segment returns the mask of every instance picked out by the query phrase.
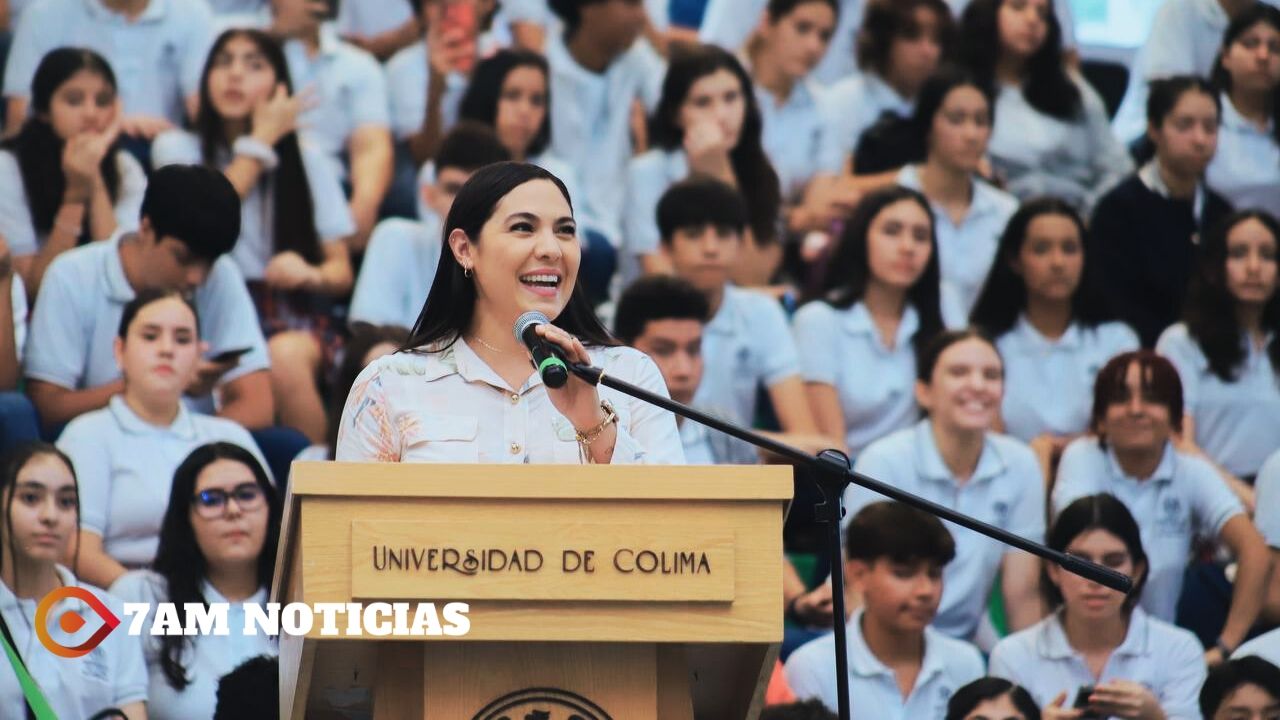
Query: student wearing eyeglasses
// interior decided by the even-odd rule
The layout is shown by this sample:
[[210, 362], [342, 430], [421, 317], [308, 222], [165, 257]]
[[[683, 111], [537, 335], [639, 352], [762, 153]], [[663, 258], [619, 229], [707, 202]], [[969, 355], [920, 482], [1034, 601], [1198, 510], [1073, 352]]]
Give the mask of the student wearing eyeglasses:
[[89, 583], [105, 588], [128, 570], [149, 566], [155, 554], [164, 506], [168, 499], [175, 469], [195, 447], [214, 441], [227, 441], [248, 449], [258, 461], [266, 465], [248, 431], [231, 420], [188, 411], [182, 396], [193, 380], [207, 347], [201, 342], [198, 315], [188, 299], [176, 291], [143, 291], [125, 306], [114, 344], [115, 357], [123, 376], [123, 392], [112, 397], [106, 407], [79, 416], [65, 427], [57, 446], [72, 459], [80, 480], [83, 512], [79, 546], [79, 575]]
[[231, 634], [223, 636], [140, 636], [149, 676], [148, 717], [154, 719], [212, 718], [216, 705], [219, 679], [250, 658], [279, 653], [275, 637], [264, 635], [242, 635], [234, 629], [245, 627], [245, 606], [267, 603], [280, 527], [281, 501], [262, 464], [255, 456], [236, 444], [217, 442], [197, 447], [176, 470], [152, 569], [127, 572], [111, 588], [111, 593], [126, 602], [173, 603], [180, 607], [187, 603], [229, 603], [227, 618]]

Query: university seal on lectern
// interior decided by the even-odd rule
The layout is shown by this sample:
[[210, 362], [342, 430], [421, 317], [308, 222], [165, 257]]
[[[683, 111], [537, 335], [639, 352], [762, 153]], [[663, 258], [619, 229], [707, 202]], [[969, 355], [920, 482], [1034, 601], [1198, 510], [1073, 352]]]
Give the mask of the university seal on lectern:
[[473, 720], [612, 720], [611, 716], [593, 702], [579, 695], [565, 690], [553, 688], [530, 688], [510, 693], [495, 699], [474, 715]]

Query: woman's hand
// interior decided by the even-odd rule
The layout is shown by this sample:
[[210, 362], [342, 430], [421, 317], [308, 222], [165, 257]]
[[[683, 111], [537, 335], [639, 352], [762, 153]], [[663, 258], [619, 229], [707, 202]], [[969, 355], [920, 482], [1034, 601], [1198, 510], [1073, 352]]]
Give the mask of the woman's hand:
[[732, 149], [728, 137], [719, 124], [713, 121], [704, 121], [691, 124], [684, 133], [683, 144], [692, 171], [727, 180], [734, 177], [729, 154]]
[[1082, 717], [1083, 711], [1079, 709], [1069, 708], [1064, 707], [1067, 700], [1067, 693], [1062, 692], [1047, 706], [1043, 709], [1042, 716], [1042, 720], [1077, 720]]
[[[581, 432], [590, 431], [606, 418], [596, 387], [570, 373], [569, 381], [562, 387], [558, 389], [547, 388], [548, 394], [555, 408], [572, 423], [575, 429]], [[559, 349], [566, 362], [587, 364], [591, 359], [581, 341], [564, 330], [554, 325], [544, 324], [536, 327], [537, 334], [542, 338]]]
[[95, 188], [102, 182], [101, 173], [101, 163], [109, 150], [121, 132], [121, 123], [118, 117], [102, 132], [82, 132], [68, 139], [64, 146], [61, 163], [66, 180], [66, 198], [73, 202], [88, 202]]
[[832, 596], [832, 589], [830, 583], [821, 583], [815, 588], [797, 597], [793, 603], [794, 614], [798, 620], [811, 627], [830, 627], [833, 622], [834, 606]]
[[276, 289], [288, 291], [309, 289], [318, 285], [322, 282], [322, 276], [319, 268], [310, 264], [297, 253], [293, 251], [285, 251], [274, 256], [267, 265], [264, 274], [264, 279], [269, 286]]
[[262, 101], [254, 108], [252, 116], [252, 137], [270, 146], [274, 146], [281, 138], [297, 129], [299, 116], [309, 104], [310, 94], [306, 91], [290, 96], [284, 83], [279, 83], [270, 97]]
[[1090, 698], [1090, 709], [1103, 717], [1114, 717], [1129, 720], [1164, 720], [1165, 715], [1159, 704], [1158, 700], [1149, 689], [1138, 683], [1126, 680], [1113, 680], [1095, 688]]

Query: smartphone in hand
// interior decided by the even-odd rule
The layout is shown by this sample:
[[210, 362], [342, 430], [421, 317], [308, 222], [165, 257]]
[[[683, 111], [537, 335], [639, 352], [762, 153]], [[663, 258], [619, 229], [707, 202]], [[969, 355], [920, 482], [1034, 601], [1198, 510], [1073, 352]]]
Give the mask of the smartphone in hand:
[[[440, 17], [442, 34], [457, 34], [465, 38], [467, 42], [473, 45], [476, 41], [478, 32], [478, 21], [474, 0], [444, 0]], [[470, 73], [476, 61], [473, 54], [459, 61], [458, 71], [464, 73]]]
[[1081, 720], [1101, 720], [1101, 717], [1095, 713], [1089, 711], [1089, 699], [1096, 687], [1086, 685], [1079, 688], [1073, 704], [1073, 709], [1081, 709], [1085, 711], [1080, 716]]

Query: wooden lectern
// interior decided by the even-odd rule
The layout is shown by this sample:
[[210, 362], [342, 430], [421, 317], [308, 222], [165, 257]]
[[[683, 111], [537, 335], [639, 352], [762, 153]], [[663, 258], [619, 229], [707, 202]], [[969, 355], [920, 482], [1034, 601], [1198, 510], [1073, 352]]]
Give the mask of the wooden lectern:
[[285, 510], [272, 601], [282, 603], [408, 603], [408, 617], [423, 603], [467, 602], [467, 635], [326, 637], [318, 620], [307, 635], [280, 635], [280, 717], [326, 720], [371, 714], [374, 720], [527, 720], [630, 720], [755, 719], [782, 639], [782, 524], [792, 489], [790, 466], [453, 465], [295, 462]]

